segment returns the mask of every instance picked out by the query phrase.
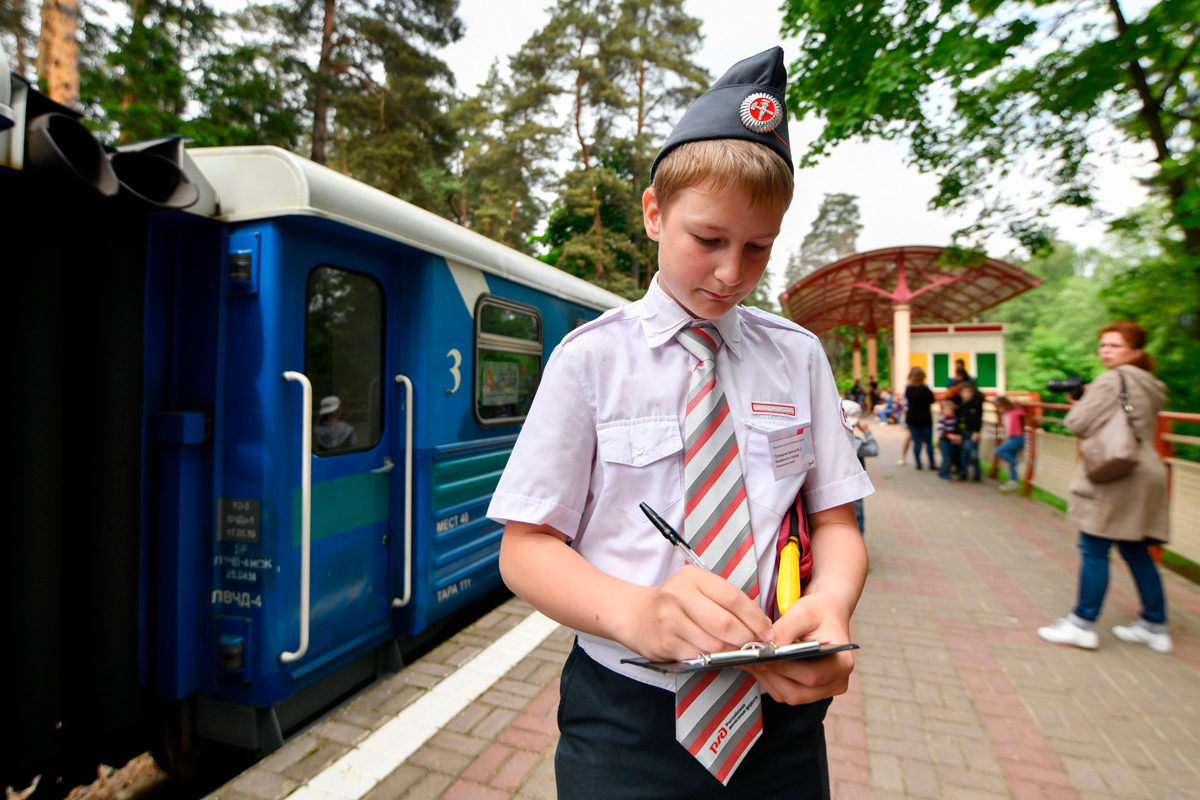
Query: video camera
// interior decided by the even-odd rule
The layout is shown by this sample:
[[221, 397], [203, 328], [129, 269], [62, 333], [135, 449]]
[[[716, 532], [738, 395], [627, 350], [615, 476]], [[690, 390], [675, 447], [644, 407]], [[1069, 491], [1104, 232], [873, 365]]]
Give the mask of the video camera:
[[1084, 383], [1082, 378], [1077, 373], [1071, 377], [1064, 379], [1055, 379], [1047, 381], [1047, 391], [1066, 394], [1077, 401], [1082, 396]]

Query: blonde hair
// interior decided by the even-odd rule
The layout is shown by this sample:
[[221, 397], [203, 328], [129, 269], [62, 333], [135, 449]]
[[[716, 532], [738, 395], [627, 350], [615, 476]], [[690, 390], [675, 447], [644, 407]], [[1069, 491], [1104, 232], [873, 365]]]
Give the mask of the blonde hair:
[[674, 197], [683, 189], [701, 187], [719, 194], [734, 187], [746, 190], [752, 205], [783, 203], [784, 210], [791, 204], [794, 188], [793, 169], [770, 149], [758, 143], [737, 139], [716, 139], [683, 143], [668, 153], [658, 165], [652, 183], [658, 207], [665, 213]]

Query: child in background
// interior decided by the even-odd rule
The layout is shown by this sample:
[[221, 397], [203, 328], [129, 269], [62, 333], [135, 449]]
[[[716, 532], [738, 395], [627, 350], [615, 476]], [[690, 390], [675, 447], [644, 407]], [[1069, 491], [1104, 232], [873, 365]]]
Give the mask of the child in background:
[[[854, 442], [826, 356], [817, 337], [782, 317], [740, 305], [762, 277], [792, 195], [794, 178], [787, 133], [783, 50], [777, 47], [738, 63], [691, 105], [655, 159], [643, 201], [645, 233], [658, 244], [658, 271], [643, 297], [569, 333], [550, 355], [529, 413], [488, 509], [488, 516], [504, 523], [499, 570], [510, 589], [541, 612], [578, 632], [561, 681], [555, 770], [559, 800], [747, 797], [828, 798], [830, 790], [823, 721], [831, 696], [845, 692], [854, 662], [851, 652], [673, 677], [622, 662], [635, 654], [663, 662], [760, 642], [849, 642], [849, 623], [867, 574], [867, 551], [855, 524], [852, 502], [873, 490], [854, 453]], [[778, 531], [800, 496], [807, 511], [813, 567], [802, 597], [775, 622], [767, 614], [776, 574]], [[659, 513], [717, 573], [691, 564], [645, 519], [641, 501]]]
[[[866, 469], [865, 458], [878, 456], [879, 448], [866, 420], [862, 415], [863, 409], [858, 403], [845, 399], [842, 404], [846, 417], [846, 421], [854, 428], [856, 453], [861, 465]], [[865, 535], [863, 499], [854, 500], [854, 508], [860, 534]]]
[[956, 411], [957, 407], [953, 399], [947, 397], [942, 400], [940, 406], [940, 413], [937, 422], [938, 445], [941, 458], [941, 465], [938, 472], [939, 479], [951, 480], [950, 468], [952, 464], [956, 463], [953, 457], [954, 447], [962, 443], [962, 437], [958, 432], [958, 425]]
[[1002, 491], [1013, 491], [1020, 487], [1017, 478], [1017, 455], [1024, 449], [1024, 422], [1025, 410], [1015, 405], [1007, 397], [999, 396], [994, 400], [1007, 439], [996, 449], [996, 455], [1008, 464], [1008, 479], [998, 487]]
[[958, 431], [962, 438], [960, 470], [957, 480], [972, 480], [978, 483], [981, 479], [978, 449], [982, 426], [982, 396], [972, 382], [959, 382], [959, 402], [957, 411], [958, 423]]

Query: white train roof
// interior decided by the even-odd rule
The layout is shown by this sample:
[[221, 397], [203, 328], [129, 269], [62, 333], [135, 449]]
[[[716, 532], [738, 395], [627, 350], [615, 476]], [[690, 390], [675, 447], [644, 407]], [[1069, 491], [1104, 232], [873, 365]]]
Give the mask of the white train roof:
[[[190, 210], [229, 222], [298, 215], [329, 219], [431, 252], [451, 260], [602, 311], [626, 303], [625, 299], [377, 189], [277, 147], [251, 146], [187, 149], [198, 173], [211, 185], [214, 195], [210, 200], [202, 186], [201, 202]], [[195, 171], [186, 169], [194, 179]]]

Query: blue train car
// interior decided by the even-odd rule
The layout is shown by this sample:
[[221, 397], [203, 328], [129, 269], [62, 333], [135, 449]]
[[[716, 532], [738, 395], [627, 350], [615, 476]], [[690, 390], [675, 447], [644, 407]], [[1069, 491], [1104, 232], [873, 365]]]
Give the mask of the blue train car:
[[[539, 381], [544, 355], [565, 333], [621, 299], [324, 167], [274, 148], [189, 150], [199, 176], [214, 188], [213, 225], [165, 218], [151, 224], [151, 303], [167, 312], [157, 317], [147, 339], [172, 344], [153, 354], [147, 391], [153, 431], [144, 457], [163, 476], [199, 471], [196, 479], [160, 481], [154, 487], [159, 520], [160, 572], [180, 577], [157, 591], [174, 613], [155, 650], [160, 693], [179, 699], [197, 695], [196, 720], [202, 735], [260, 749], [279, 744], [278, 734], [390, 658], [396, 635], [413, 635], [498, 587], [499, 526], [485, 518], [486, 507]], [[198, 411], [172, 408], [165, 398], [199, 390], [184, 406], [211, 408], [211, 422]], [[181, 289], [177, 282], [215, 283], [207, 293]], [[211, 383], [177, 367], [203, 364]]]
[[173, 139], [106, 152], [69, 111], [14, 77], [0, 104], [0, 198], [8, 312], [0, 317], [0, 336], [8, 345], [11, 398], [20, 411], [5, 447], [7, 524], [0, 551], [13, 579], [0, 583], [1, 781], [20, 786], [40, 772], [39, 797], [56, 795], [95, 769], [150, 748], [168, 767], [198, 739], [267, 753], [312, 715], [401, 661], [399, 647], [498, 588], [499, 527], [485, 518], [486, 507], [533, 397], [548, 351], [571, 329], [622, 302], [621, 298], [303, 158], [266, 146], [188, 150]]

